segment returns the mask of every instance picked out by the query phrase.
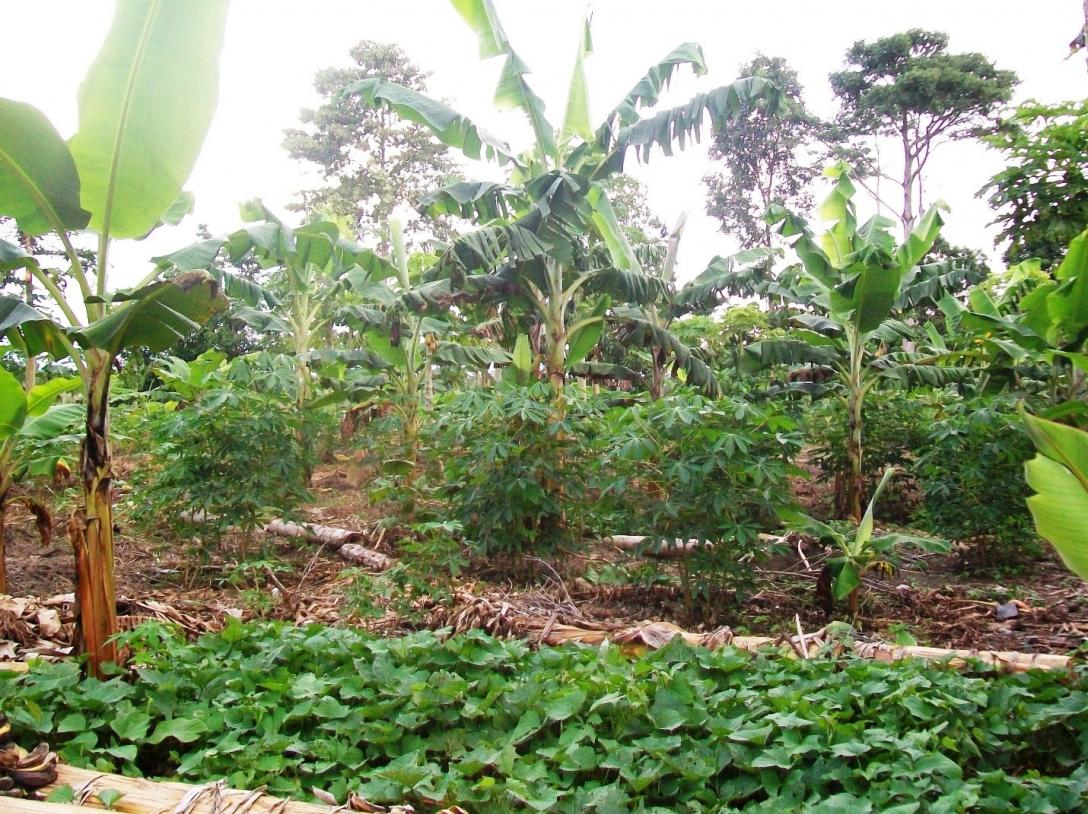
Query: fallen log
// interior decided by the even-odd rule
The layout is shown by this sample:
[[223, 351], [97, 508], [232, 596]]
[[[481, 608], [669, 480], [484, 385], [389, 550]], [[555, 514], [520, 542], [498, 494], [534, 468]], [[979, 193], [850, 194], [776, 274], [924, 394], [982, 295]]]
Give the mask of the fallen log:
[[74, 790], [77, 801], [86, 798], [82, 805], [64, 805], [0, 798], [0, 810], [12, 814], [86, 814], [88, 808], [99, 809], [105, 808], [95, 795], [103, 790], [111, 789], [124, 794], [111, 810], [125, 814], [157, 814], [180, 811], [190, 814], [215, 814], [228, 811], [244, 811], [248, 814], [329, 814], [335, 807], [284, 800], [262, 792], [230, 789], [221, 782], [197, 786], [173, 782], [161, 782], [84, 770], [62, 764], [58, 766], [58, 781], [41, 790], [47, 795], [56, 788], [67, 785]]
[[[611, 630], [588, 629], [554, 623], [547, 630], [542, 643], [556, 645], [572, 642], [593, 646], [609, 641], [637, 649], [659, 649], [678, 636], [689, 644], [714, 649], [730, 645], [751, 653], [777, 647], [782, 654], [796, 656], [803, 653], [808, 657], [817, 656], [828, 642], [822, 631], [793, 637], [734, 636], [728, 627], [707, 633], [693, 633], [666, 622], [646, 622], [638, 625]], [[897, 646], [881, 642], [846, 641], [834, 643], [841, 651], [860, 658], [889, 662], [910, 658], [917, 658], [929, 661], [943, 661], [956, 668], [963, 668], [974, 660], [1008, 672], [1024, 672], [1032, 669], [1067, 670], [1073, 662], [1069, 656], [1050, 654], [1032, 654], [1008, 651], [953, 649], [918, 646]]]
[[350, 543], [356, 543], [367, 536], [362, 532], [320, 525], [287, 521], [277, 519], [266, 524], [262, 529], [267, 533], [282, 536], [300, 538], [325, 545], [335, 545], [339, 546]]
[[[279, 519], [275, 519], [261, 527], [265, 533], [293, 538], [298, 538], [323, 545], [338, 546], [338, 554], [346, 561], [375, 570], [388, 570], [396, 560], [382, 553], [366, 547], [359, 542], [368, 537], [364, 532], [309, 523], [300, 523]], [[182, 512], [181, 516], [184, 521], [199, 524], [216, 518], [205, 514], [202, 510]]]
[[[602, 538], [601, 542], [614, 546], [622, 550], [631, 551], [639, 551], [648, 555], [660, 558], [677, 558], [689, 555], [693, 552], [703, 548], [712, 548], [714, 543], [691, 539], [686, 540], [676, 539], [670, 544], [662, 541], [656, 541], [657, 545], [650, 545], [655, 542], [655, 538], [642, 535], [633, 535], [617, 534]], [[781, 538], [774, 535], [760, 533], [758, 538], [765, 542], [781, 542]]]
[[604, 538], [602, 542], [627, 551], [640, 551], [651, 556], [663, 558], [672, 558], [683, 557], [704, 546], [708, 546], [713, 544], [705, 544], [697, 540], [675, 540], [673, 544], [661, 543], [654, 547], [650, 547], [648, 543], [652, 538], [640, 535], [612, 535]]
[[340, 547], [338, 552], [340, 557], [351, 563], [362, 565], [375, 570], [387, 570], [396, 562], [386, 555], [357, 543], [346, 543]]

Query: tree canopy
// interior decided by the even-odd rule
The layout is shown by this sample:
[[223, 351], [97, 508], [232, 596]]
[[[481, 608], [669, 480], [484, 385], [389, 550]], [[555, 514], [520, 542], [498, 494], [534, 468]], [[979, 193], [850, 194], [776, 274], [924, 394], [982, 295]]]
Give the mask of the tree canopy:
[[[366, 106], [357, 96], [340, 92], [361, 79], [378, 77], [424, 93], [428, 75], [413, 63], [399, 46], [364, 40], [351, 49], [352, 67], [323, 69], [315, 77], [314, 87], [326, 102], [316, 109], [303, 109], [299, 117], [306, 129], [285, 130], [284, 146], [293, 158], [315, 163], [331, 185], [302, 192], [301, 208], [311, 215], [323, 213], [349, 218], [360, 239], [388, 243], [381, 230], [399, 204], [415, 205], [423, 196], [442, 185], [455, 169], [447, 147], [435, 139], [426, 127], [405, 120], [387, 110]], [[441, 223], [428, 223], [425, 231], [445, 237], [446, 231]], [[412, 218], [406, 225], [409, 234], [420, 229], [419, 218]]]
[[999, 69], [981, 53], [948, 53], [948, 35], [938, 32], [913, 29], [871, 42], [857, 41], [846, 54], [847, 69], [830, 75], [831, 86], [841, 105], [839, 123], [853, 135], [895, 137], [901, 144], [903, 163], [901, 175], [893, 179], [902, 186], [903, 196], [900, 218], [905, 234], [910, 232], [918, 213], [924, 208], [923, 172], [935, 146], [940, 142], [974, 136], [989, 116], [1010, 99], [1017, 77], [1013, 72]]

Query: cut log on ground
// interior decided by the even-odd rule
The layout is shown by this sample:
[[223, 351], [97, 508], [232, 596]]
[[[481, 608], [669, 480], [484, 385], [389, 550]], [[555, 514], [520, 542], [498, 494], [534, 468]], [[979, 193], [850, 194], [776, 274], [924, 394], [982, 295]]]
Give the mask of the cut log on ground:
[[334, 807], [282, 800], [259, 791], [244, 791], [231, 789], [219, 782], [198, 786], [169, 782], [160, 782], [97, 772], [60, 765], [56, 783], [42, 790], [46, 794], [58, 787], [67, 785], [75, 791], [77, 801], [86, 796], [82, 806], [53, 804], [0, 798], [0, 809], [7, 814], [85, 814], [90, 809], [105, 809], [95, 796], [96, 792], [111, 789], [124, 794], [111, 810], [125, 814], [157, 814], [180, 811], [190, 814], [215, 814], [228, 811], [244, 811], [248, 814], [328, 814]]
[[329, 545], [341, 546], [350, 543], [357, 543], [367, 537], [363, 532], [320, 525], [279, 520], [273, 520], [263, 527], [266, 533], [282, 536], [300, 538], [313, 542]]
[[[654, 545], [651, 538], [641, 535], [630, 535], [618, 534], [602, 538], [601, 542], [626, 551], [639, 551], [648, 555], [661, 558], [679, 558], [703, 548], [711, 548], [715, 544], [692, 539], [686, 540], [676, 539], [670, 544], [658, 542]], [[761, 541], [776, 543], [781, 542], [782, 538], [774, 535], [762, 533], [758, 535]]]
[[[278, 519], [263, 525], [263, 531], [269, 534], [302, 539], [323, 545], [338, 546], [340, 557], [351, 563], [382, 571], [389, 569], [394, 564], [395, 560], [382, 553], [366, 547], [360, 542], [368, 538], [365, 532], [307, 523], [300, 523]], [[181, 516], [184, 521], [199, 524], [215, 518], [205, 514], [202, 510], [182, 512]]]
[[376, 570], [384, 571], [392, 567], [395, 561], [383, 553], [368, 548], [358, 543], [345, 543], [340, 547], [339, 552], [340, 557], [349, 562]]
[[653, 544], [648, 542], [649, 537], [638, 535], [614, 535], [603, 538], [602, 542], [627, 551], [639, 551], [648, 555], [663, 558], [675, 558], [685, 556], [702, 547], [712, 545], [702, 543], [697, 540], [675, 540], [673, 544]]

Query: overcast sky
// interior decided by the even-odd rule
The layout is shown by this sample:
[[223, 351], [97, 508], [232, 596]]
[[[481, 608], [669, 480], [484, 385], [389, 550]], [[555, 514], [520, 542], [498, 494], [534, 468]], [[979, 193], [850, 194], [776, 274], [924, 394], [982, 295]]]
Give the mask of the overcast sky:
[[[232, 0], [222, 63], [219, 106], [203, 151], [187, 187], [197, 195], [195, 217], [116, 252], [117, 284], [131, 283], [147, 270], [146, 259], [189, 243], [200, 221], [218, 233], [238, 226], [237, 203], [255, 196], [282, 212], [300, 190], [316, 184], [316, 176], [281, 149], [283, 129], [297, 126], [299, 109], [319, 103], [311, 84], [317, 69], [348, 63], [347, 50], [362, 38], [397, 43], [431, 75], [430, 91], [519, 148], [527, 145], [530, 134], [516, 113], [497, 114], [490, 103], [501, 60], [479, 63], [475, 37], [445, 0]], [[611, 107], [650, 66], [682, 41], [701, 43], [711, 71], [703, 78], [677, 81], [667, 101], [673, 103], [736, 78], [738, 66], [757, 53], [785, 57], [799, 73], [811, 109], [826, 117], [835, 110], [826, 75], [841, 67], [844, 52], [852, 43], [918, 27], [948, 32], [953, 51], [980, 51], [1022, 78], [1015, 97], [1055, 101], [1085, 97], [1088, 77], [1083, 56], [1065, 60], [1069, 43], [1083, 21], [1081, 0], [912, 0], [903, 4], [855, 0], [737, 3], [726, 0], [597, 0], [592, 4], [595, 51], [588, 66], [593, 116], [599, 117]], [[76, 130], [76, 90], [108, 28], [114, 3], [105, 0], [41, 0], [18, 4], [8, 1], [2, 11], [7, 36], [0, 54], [0, 95], [29, 102], [44, 110], [66, 138]], [[553, 0], [548, 4], [494, 0], [513, 45], [534, 72], [530, 80], [555, 122], [561, 119], [580, 23], [588, 5], [582, 0]], [[704, 144], [668, 159], [658, 154], [646, 166], [629, 165], [647, 187], [652, 208], [669, 225], [683, 212], [691, 213], [679, 257], [681, 279], [696, 275], [712, 256], [734, 248], [703, 213], [705, 190], [700, 179], [711, 167]], [[943, 198], [953, 208], [945, 234], [952, 242], [992, 250], [991, 213], [973, 194], [1000, 166], [997, 155], [974, 143], [944, 146], [930, 162], [926, 183], [928, 200]], [[486, 168], [466, 167], [468, 176], [484, 177]]]

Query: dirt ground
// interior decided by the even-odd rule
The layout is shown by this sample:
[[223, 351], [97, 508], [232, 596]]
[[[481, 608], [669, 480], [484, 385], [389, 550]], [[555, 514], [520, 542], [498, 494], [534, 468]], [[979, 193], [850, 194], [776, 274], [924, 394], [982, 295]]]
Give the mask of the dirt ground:
[[[121, 501], [118, 517], [116, 560], [119, 598], [158, 600], [211, 624], [228, 614], [244, 618], [267, 617], [361, 625], [389, 634], [426, 626], [482, 626], [494, 632], [516, 632], [518, 626], [484, 618], [489, 613], [508, 619], [531, 619], [585, 626], [625, 624], [650, 620], [670, 621], [693, 631], [729, 626], [737, 634], [772, 635], [794, 632], [798, 623], [809, 632], [829, 621], [814, 594], [820, 559], [827, 555], [801, 540], [785, 540], [779, 553], [759, 571], [757, 583], [742, 595], [719, 596], [690, 610], [676, 586], [656, 584], [621, 584], [613, 575], [634, 570], [647, 561], [602, 542], [549, 562], [532, 558], [513, 580], [488, 563], [474, 562], [453, 590], [420, 601], [408, 616], [383, 607], [388, 602], [375, 595], [376, 617], [357, 615], [359, 593], [369, 591], [335, 549], [263, 534], [250, 545], [260, 549], [262, 564], [243, 573], [236, 568], [236, 539], [229, 538], [204, 561], [192, 557], [186, 541], [135, 533]], [[1000, 577], [980, 572], [957, 556], [914, 557], [888, 579], [866, 579], [857, 627], [861, 633], [893, 641], [908, 635], [925, 645], [1058, 653], [1074, 650], [1088, 639], [1088, 589], [1054, 560], [1041, 561]], [[43, 547], [29, 515], [16, 508], [8, 518], [7, 562], [12, 595], [44, 597], [72, 592], [72, 557], [63, 532], [62, 511], [57, 511], [57, 535]], [[396, 533], [378, 532], [375, 522], [381, 512], [367, 504], [364, 490], [351, 485], [345, 464], [321, 466], [313, 481], [314, 503], [304, 511], [306, 521], [367, 532], [373, 546], [396, 558], [398, 552]], [[658, 571], [675, 572], [677, 564], [656, 562]]]

